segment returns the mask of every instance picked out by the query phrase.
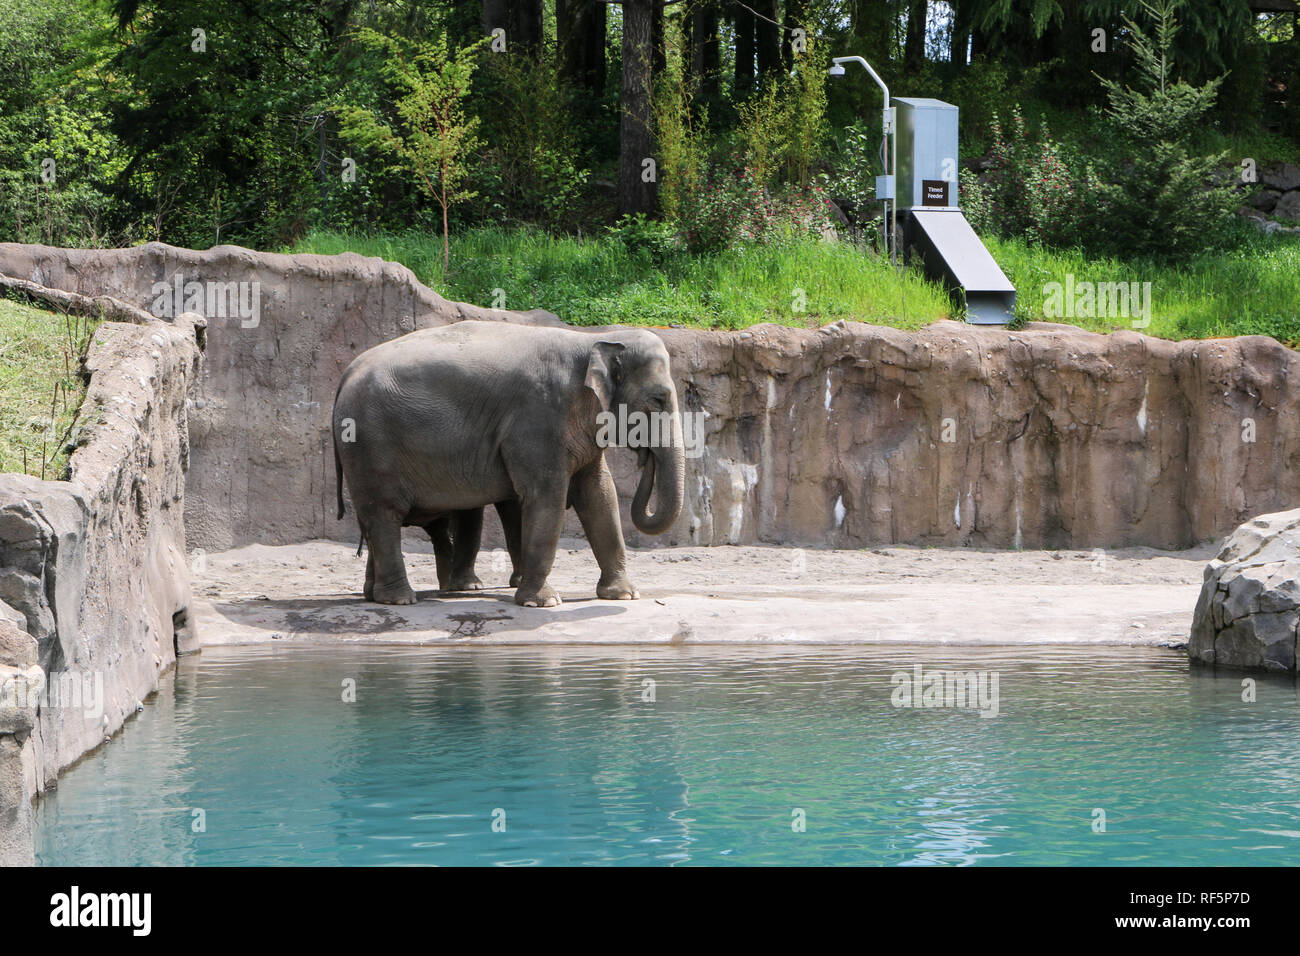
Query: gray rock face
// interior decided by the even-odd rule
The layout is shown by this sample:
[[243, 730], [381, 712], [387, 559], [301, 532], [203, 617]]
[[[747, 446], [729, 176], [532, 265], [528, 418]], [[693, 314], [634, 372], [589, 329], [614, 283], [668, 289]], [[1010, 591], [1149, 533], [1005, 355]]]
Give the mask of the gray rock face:
[[1291, 672], [1296, 670], [1298, 629], [1300, 625], [1300, 509], [1260, 516], [1242, 525], [1226, 541], [1222, 550], [1206, 568], [1204, 585], [1195, 611], [1189, 650], [1192, 659], [1205, 664], [1240, 669]]
[[1281, 195], [1272, 211], [1273, 218], [1300, 221], [1300, 190], [1295, 190]]
[[1275, 166], [1262, 169], [1260, 173], [1260, 181], [1267, 187], [1284, 192], [1300, 189], [1300, 166], [1289, 163], [1283, 163]]
[[62, 769], [115, 732], [157, 686], [158, 676], [197, 641], [188, 620], [190, 591], [183, 520], [185, 472], [189, 465], [188, 395], [200, 368], [201, 317], [184, 313], [170, 322], [152, 321], [142, 325], [106, 322], [98, 329], [85, 361], [90, 380], [73, 439], [69, 481], [44, 481], [24, 475], [0, 475], [0, 763], [0, 863], [31, 863], [30, 798], [52, 782]]
[[32, 793], [23, 756], [36, 720], [35, 700], [29, 689], [41, 686], [45, 675], [37, 665], [37, 644], [34, 638], [8, 620], [0, 620], [0, 866], [32, 864], [31, 801]]
[[[897, 543], [998, 547], [1185, 547], [1221, 536], [1252, 515], [1300, 505], [1300, 419], [1290, 413], [1300, 398], [1300, 356], [1268, 337], [1170, 342], [1127, 330], [1104, 336], [1044, 322], [1016, 332], [943, 321], [915, 332], [843, 321], [817, 330], [764, 325], [741, 332], [662, 329], [685, 412], [704, 416], [704, 455], [689, 459], [686, 499], [679, 524], [658, 539], [636, 535], [625, 510], [637, 480], [633, 455], [617, 448], [607, 456], [624, 502], [624, 529], [634, 546], [783, 543], [841, 547]], [[148, 309], [154, 283], [182, 276], [262, 283], [259, 325], [210, 317], [203, 373], [190, 414], [191, 467], [186, 486], [186, 528], [191, 546], [212, 552], [251, 543], [286, 544], [317, 538], [357, 541], [355, 519], [335, 520], [330, 414], [339, 376], [359, 351], [410, 330], [470, 318], [555, 322], [548, 313], [507, 313], [448, 302], [418, 283], [405, 267], [357, 256], [271, 255], [225, 246], [199, 253], [156, 244], [126, 250], [69, 250], [0, 243], [0, 272], [91, 295], [108, 294]], [[501, 542], [489, 510], [490, 546]]]
[[1251, 198], [1248, 202], [1248, 206], [1257, 212], [1266, 213], [1272, 211], [1283, 194], [1279, 191], [1265, 188]]

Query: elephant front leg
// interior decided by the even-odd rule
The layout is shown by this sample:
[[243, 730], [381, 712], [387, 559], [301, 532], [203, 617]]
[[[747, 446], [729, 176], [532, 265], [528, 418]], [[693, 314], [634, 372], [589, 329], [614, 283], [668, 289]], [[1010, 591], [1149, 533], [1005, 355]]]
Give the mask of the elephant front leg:
[[551, 607], [561, 604], [560, 596], [547, 583], [563, 526], [565, 507], [565, 489], [562, 485], [539, 494], [521, 496], [521, 566], [518, 571], [520, 580], [514, 599], [517, 605], [532, 607]]
[[573, 504], [601, 571], [597, 587], [597, 597], [610, 600], [635, 600], [640, 594], [627, 577], [626, 548], [621, 529], [617, 492], [612, 476], [602, 455], [595, 464], [576, 474], [573, 480]]

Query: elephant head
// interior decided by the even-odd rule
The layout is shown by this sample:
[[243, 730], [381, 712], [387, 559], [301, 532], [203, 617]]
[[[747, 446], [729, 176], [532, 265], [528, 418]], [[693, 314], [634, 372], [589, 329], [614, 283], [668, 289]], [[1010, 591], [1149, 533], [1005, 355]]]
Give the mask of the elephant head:
[[[584, 383], [596, 396], [604, 412], [628, 421], [627, 446], [636, 450], [641, 474], [631, 507], [632, 521], [640, 532], [653, 535], [664, 533], [677, 520], [683, 504], [684, 492], [685, 453], [680, 414], [667, 350], [660, 338], [646, 330], [621, 330], [592, 344]], [[646, 513], [653, 492], [654, 514]]]

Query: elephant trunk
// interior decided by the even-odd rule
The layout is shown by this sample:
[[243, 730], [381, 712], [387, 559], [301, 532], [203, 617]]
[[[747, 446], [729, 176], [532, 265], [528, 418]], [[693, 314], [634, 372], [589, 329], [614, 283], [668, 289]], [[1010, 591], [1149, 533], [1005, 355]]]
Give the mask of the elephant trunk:
[[[673, 413], [673, 438], [667, 445], [651, 449], [640, 449], [639, 456], [642, 472], [632, 503], [631, 514], [634, 525], [643, 533], [651, 535], [661, 534], [668, 530], [680, 515], [684, 498], [684, 448], [681, 438], [679, 417]], [[654, 514], [648, 515], [646, 509], [653, 488], [655, 493]]]

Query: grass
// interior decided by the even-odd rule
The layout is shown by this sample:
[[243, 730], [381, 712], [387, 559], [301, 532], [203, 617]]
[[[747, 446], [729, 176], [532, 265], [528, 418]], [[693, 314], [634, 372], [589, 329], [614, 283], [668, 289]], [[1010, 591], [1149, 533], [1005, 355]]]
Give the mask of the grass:
[[[813, 328], [842, 318], [915, 329], [952, 314], [947, 296], [916, 273], [896, 274], [889, 265], [849, 244], [807, 240], [779, 246], [753, 246], [701, 257], [671, 249], [659, 255], [630, 248], [616, 237], [576, 239], [520, 229], [476, 228], [452, 239], [452, 269], [444, 274], [440, 238], [422, 234], [364, 237], [317, 231], [295, 245], [289, 251], [331, 254], [350, 251], [404, 263], [424, 283], [450, 299], [513, 309], [544, 308], [577, 325], [625, 324], [736, 329], [766, 322]], [[502, 299], [494, 300], [495, 289], [502, 290]]]
[[0, 473], [18, 472], [49, 479], [65, 479], [69, 457], [62, 448], [84, 398], [85, 387], [78, 373], [80, 354], [98, 321], [53, 313], [0, 297]]
[[[453, 268], [444, 275], [439, 238], [422, 234], [364, 237], [317, 231], [290, 250], [328, 254], [350, 251], [405, 263], [424, 282], [451, 299], [518, 309], [545, 308], [576, 324], [621, 323], [735, 329], [762, 322], [812, 327], [842, 318], [914, 330], [954, 312], [941, 290], [914, 271], [898, 272], [849, 243], [802, 242], [781, 246], [748, 247], [702, 258], [671, 250], [660, 257], [630, 249], [616, 237], [578, 239], [525, 230], [479, 228], [453, 239]], [[1020, 319], [1061, 321], [1101, 333], [1133, 326], [1129, 317], [1046, 316], [1047, 283], [1073, 281], [1151, 283], [1151, 322], [1142, 332], [1170, 340], [1267, 333], [1292, 346], [1300, 345], [1300, 237], [1265, 237], [1243, 222], [1225, 240], [1227, 247], [1178, 264], [1086, 258], [1080, 251], [1050, 249], [986, 237], [986, 246], [1018, 289]], [[806, 296], [806, 312], [795, 309], [798, 289]], [[493, 289], [503, 289], [504, 301], [493, 302]]]
[[1025, 317], [1063, 322], [1100, 332], [1133, 327], [1129, 318], [1047, 317], [1044, 313], [1048, 282], [1065, 283], [1068, 273], [1078, 282], [1151, 282], [1151, 326], [1140, 329], [1146, 334], [1173, 340], [1251, 334], [1268, 334], [1293, 347], [1300, 345], [1300, 237], [1264, 237], [1244, 223], [1229, 249], [1204, 254], [1178, 265], [1086, 258], [1077, 251], [1047, 250], [1013, 241], [985, 240], [990, 251], [1018, 290], [1018, 307]]

